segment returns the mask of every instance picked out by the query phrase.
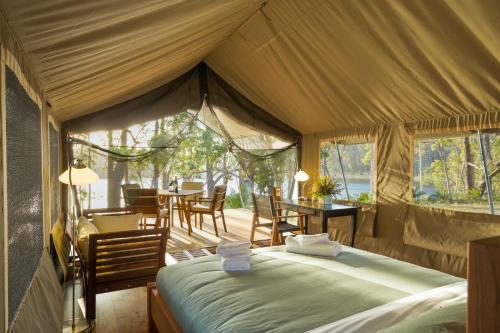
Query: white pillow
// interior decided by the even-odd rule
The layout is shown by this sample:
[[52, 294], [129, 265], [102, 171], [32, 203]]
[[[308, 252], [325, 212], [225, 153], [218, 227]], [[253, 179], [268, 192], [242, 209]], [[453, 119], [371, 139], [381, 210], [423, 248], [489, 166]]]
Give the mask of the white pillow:
[[100, 233], [108, 233], [113, 232], [134, 230], [138, 230], [139, 223], [143, 215], [139, 213], [140, 214], [114, 215], [116, 216], [104, 215], [94, 215], [93, 221]]

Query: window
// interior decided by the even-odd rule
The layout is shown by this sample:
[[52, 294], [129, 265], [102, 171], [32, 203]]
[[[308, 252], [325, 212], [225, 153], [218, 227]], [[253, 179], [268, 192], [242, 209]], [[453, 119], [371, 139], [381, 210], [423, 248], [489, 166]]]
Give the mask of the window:
[[332, 142], [326, 142], [322, 144], [320, 154], [320, 173], [324, 176], [330, 176], [344, 187], [339, 199], [354, 200], [365, 202], [372, 202], [372, 197], [375, 165], [373, 160], [374, 152], [374, 143], [348, 144], [336, 144]]
[[[492, 132], [470, 133], [458, 136], [420, 139], [415, 141], [414, 146], [413, 198], [416, 203], [424, 205], [429, 205], [468, 211], [487, 212], [494, 212], [493, 208], [500, 200], [500, 132], [496, 133]], [[491, 186], [491, 198], [488, 190]]]

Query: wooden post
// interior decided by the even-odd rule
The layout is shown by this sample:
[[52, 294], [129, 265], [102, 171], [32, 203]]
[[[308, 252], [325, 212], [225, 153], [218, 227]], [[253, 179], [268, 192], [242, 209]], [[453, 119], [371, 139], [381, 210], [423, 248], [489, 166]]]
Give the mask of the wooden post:
[[468, 300], [467, 323], [467, 332], [474, 333], [500, 332], [500, 237], [494, 237], [492, 238], [482, 239], [469, 242], [468, 251]]

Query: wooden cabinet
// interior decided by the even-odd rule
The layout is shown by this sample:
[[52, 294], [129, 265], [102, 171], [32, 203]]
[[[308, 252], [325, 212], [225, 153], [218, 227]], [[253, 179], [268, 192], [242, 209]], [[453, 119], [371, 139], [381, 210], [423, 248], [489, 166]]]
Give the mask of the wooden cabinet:
[[487, 333], [500, 332], [500, 237], [493, 237], [495, 238], [482, 239], [469, 242], [468, 253], [468, 300], [467, 323], [467, 332], [472, 333]]

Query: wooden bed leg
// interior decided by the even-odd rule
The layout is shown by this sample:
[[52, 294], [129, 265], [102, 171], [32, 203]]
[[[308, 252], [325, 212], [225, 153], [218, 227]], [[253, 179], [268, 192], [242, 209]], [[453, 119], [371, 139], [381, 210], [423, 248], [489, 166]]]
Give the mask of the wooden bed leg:
[[151, 282], [147, 284], [147, 305], [148, 325], [148, 333], [159, 333], [153, 320], [151, 313], [151, 306], [152, 288], [156, 288], [156, 284], [153, 282]]
[[148, 283], [147, 288], [148, 288], [147, 292], [148, 294], [147, 298], [148, 306], [147, 304], [148, 318], [148, 333], [183, 333], [175, 318], [173, 314], [170, 310], [168, 306], [161, 297], [156, 287], [156, 283]]

